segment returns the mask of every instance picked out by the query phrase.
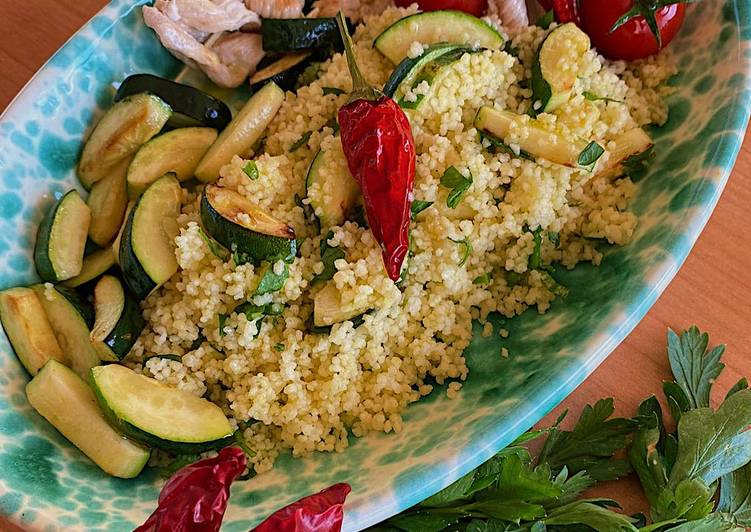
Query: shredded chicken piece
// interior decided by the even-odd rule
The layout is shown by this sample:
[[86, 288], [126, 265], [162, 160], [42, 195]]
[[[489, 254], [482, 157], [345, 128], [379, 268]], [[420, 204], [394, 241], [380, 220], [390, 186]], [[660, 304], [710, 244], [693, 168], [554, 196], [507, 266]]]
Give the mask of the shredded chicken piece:
[[202, 43], [206, 41], [210, 36], [211, 34], [207, 32], [203, 32], [190, 27], [182, 22], [180, 15], [177, 9], [177, 4], [171, 0], [155, 0], [154, 7], [169, 18], [178, 25], [186, 32], [190, 34], [193, 38]]
[[229, 88], [238, 87], [257, 65], [263, 55], [261, 35], [237, 33], [219, 36], [211, 49], [197, 40], [180, 23], [175, 21], [154, 7], [144, 6], [142, 11], [145, 23], [156, 32], [163, 46], [189, 67], [202, 70], [218, 85]]
[[245, 0], [245, 4], [248, 9], [256, 13], [263, 18], [297, 18], [302, 16], [302, 12], [304, 5], [304, 0]]
[[219, 65], [202, 66], [202, 70], [217, 84], [224, 87], [237, 87], [250, 75], [254, 73], [258, 64], [264, 56], [261, 34], [236, 32], [221, 36], [211, 48], [212, 52], [216, 53], [219, 59]]
[[334, 17], [338, 11], [342, 10], [346, 16], [354, 22], [358, 22], [363, 18], [370, 15], [381, 13], [387, 8], [393, 4], [393, 0], [316, 0], [309, 16], [314, 17]]
[[527, 8], [525, 0], [489, 0], [487, 14], [490, 17], [496, 17], [500, 19], [504, 28], [512, 31], [529, 26]]
[[234, 31], [249, 24], [260, 26], [260, 20], [258, 15], [252, 11], [248, 10], [242, 0], [219, 0], [215, 2], [208, 0], [173, 0], [182, 21], [187, 25], [197, 30], [209, 33], [216, 33], [224, 31]]

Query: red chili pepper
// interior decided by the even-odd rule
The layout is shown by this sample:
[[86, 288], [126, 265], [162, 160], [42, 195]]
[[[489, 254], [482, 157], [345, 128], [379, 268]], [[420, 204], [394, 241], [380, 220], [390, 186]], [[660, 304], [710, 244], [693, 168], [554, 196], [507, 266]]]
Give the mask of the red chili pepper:
[[353, 85], [353, 91], [348, 103], [339, 109], [338, 118], [343, 148], [351, 174], [359, 184], [363, 194], [368, 222], [375, 238], [381, 246], [384, 264], [389, 277], [395, 281], [399, 279], [403, 262], [409, 248], [409, 229], [416, 160], [415, 146], [409, 121], [403, 111], [395, 101], [368, 84], [359, 70], [343, 14], [337, 14], [337, 20], [344, 45]]
[[216, 457], [202, 460], [189, 465], [181, 469], [168, 480], [160, 493], [158, 507], [144, 523], [133, 532], [215, 532], [219, 531], [228, 501], [230, 484], [244, 471], [247, 464], [246, 454], [238, 447], [228, 447], [221, 450]]
[[340, 532], [343, 518], [343, 504], [351, 489], [347, 483], [340, 483], [327, 488], [316, 494], [305, 497], [277, 511], [250, 532]]

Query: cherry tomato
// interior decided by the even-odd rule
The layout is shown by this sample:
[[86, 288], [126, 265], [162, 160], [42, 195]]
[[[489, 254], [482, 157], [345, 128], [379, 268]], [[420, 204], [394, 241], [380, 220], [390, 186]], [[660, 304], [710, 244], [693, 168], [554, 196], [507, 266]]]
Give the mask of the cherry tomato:
[[457, 10], [479, 17], [483, 16], [487, 8], [488, 0], [395, 0], [395, 4], [399, 7], [407, 7], [413, 3], [417, 3], [419, 7], [422, 11], [448, 10]]
[[[620, 60], [634, 60], [656, 54], [661, 49], [645, 18], [641, 15], [634, 17], [614, 31], [609, 31], [619, 18], [633, 7], [634, 0], [579, 0], [579, 14], [582, 29], [589, 35], [593, 44], [601, 54], [611, 59]], [[654, 13], [664, 48], [673, 39], [682, 25], [685, 14], [685, 4], [671, 4], [658, 8]]]

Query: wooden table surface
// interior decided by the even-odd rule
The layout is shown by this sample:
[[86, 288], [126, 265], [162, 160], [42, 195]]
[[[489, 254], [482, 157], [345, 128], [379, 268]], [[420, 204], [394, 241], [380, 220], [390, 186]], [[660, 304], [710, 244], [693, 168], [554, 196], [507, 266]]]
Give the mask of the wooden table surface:
[[[542, 423], [549, 425], [565, 407], [577, 414], [585, 404], [609, 396], [616, 396], [617, 413], [631, 416], [641, 400], [661, 389], [661, 381], [670, 376], [665, 350], [666, 328], [682, 329], [694, 324], [709, 332], [712, 340], [729, 345], [724, 361], [727, 367], [718, 384], [722, 393], [742, 376], [751, 376], [751, 262], [751, 138], [747, 136], [730, 180], [712, 217], [681, 270], [645, 318], [629, 336], [587, 380]], [[5, 108], [13, 97], [53, 52], [87, 20], [105, 4], [105, 0], [78, 0], [74, 2], [61, 2], [57, 0], [0, 0], [0, 111]], [[628, 480], [599, 487], [596, 493], [610, 496], [622, 502], [627, 512], [646, 511], [647, 507], [636, 481]], [[0, 521], [0, 531], [9, 528]]]

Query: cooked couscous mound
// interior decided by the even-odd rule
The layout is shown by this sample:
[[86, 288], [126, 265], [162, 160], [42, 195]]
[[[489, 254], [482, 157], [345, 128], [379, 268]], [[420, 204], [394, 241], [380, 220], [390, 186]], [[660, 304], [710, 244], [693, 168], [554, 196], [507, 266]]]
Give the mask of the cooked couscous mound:
[[[337, 55], [323, 65], [319, 79], [288, 96], [269, 129], [263, 153], [255, 157], [259, 177], [253, 181], [243, 170], [247, 162], [238, 157], [223, 169], [219, 185], [236, 190], [275, 217], [291, 225], [303, 243], [281, 291], [254, 297], [260, 268], [215, 257], [200, 230], [198, 195], [186, 192], [176, 244], [180, 272], [144, 304], [148, 326], [128, 359], [130, 365], [156, 378], [215, 401], [244, 431], [257, 472], [269, 469], [281, 449], [290, 447], [295, 455], [345, 449], [348, 435], [362, 436], [371, 431], [401, 431], [403, 409], [434, 389], [428, 382], [444, 385], [449, 398], [457, 395], [469, 371], [462, 353], [471, 340], [473, 319], [483, 322], [492, 311], [511, 318], [533, 305], [542, 314], [564, 290], [545, 268], [529, 269], [536, 235], [542, 235], [541, 266], [557, 263], [569, 269], [581, 261], [600, 263], [597, 243], [627, 244], [638, 221], [626, 208], [636, 188], [628, 178], [612, 178], [596, 170], [607, 163], [607, 151], [593, 172], [491, 151], [472, 123], [482, 105], [524, 114], [534, 105], [529, 82], [535, 52], [548, 31], [533, 26], [512, 37], [505, 51], [484, 51], [465, 55], [431, 87], [419, 85], [405, 95], [405, 102], [426, 98], [418, 110], [408, 110], [417, 150], [415, 199], [435, 202], [411, 224], [411, 251], [399, 286], [387, 278], [379, 247], [368, 228], [353, 222], [320, 230], [307, 214], [305, 177], [314, 155], [323, 147], [327, 166], [345, 168], [346, 162], [331, 122], [348, 95], [323, 94], [322, 87], [352, 89], [344, 56]], [[673, 72], [656, 58], [639, 64], [608, 63], [592, 51], [585, 53], [571, 99], [553, 113], [539, 114], [538, 121], [565, 138], [595, 139], [606, 149], [619, 134], [638, 126], [666, 121], [661, 84]], [[313, 299], [323, 285], [310, 283], [322, 271], [321, 240], [344, 251], [332, 280], [343, 300], [364, 303], [373, 310], [357, 322], [343, 321], [324, 334], [311, 331]], [[354, 39], [360, 67], [372, 85], [383, 85], [395, 67], [371, 46], [375, 35], [411, 10], [390, 9], [359, 26]], [[447, 206], [448, 189], [438, 182], [451, 165], [473, 181], [455, 209]], [[259, 305], [275, 302], [283, 307], [282, 315], [254, 321], [232, 311], [247, 300]], [[517, 153], [526, 133], [524, 125], [511, 132], [508, 144]], [[157, 358], [143, 359], [153, 354], [178, 354], [182, 361]], [[308, 141], [294, 151], [289, 148], [311, 130]], [[509, 335], [486, 324], [483, 334]], [[423, 47], [415, 42], [409, 55], [419, 55]], [[286, 265], [281, 261], [271, 266], [280, 274]]]

